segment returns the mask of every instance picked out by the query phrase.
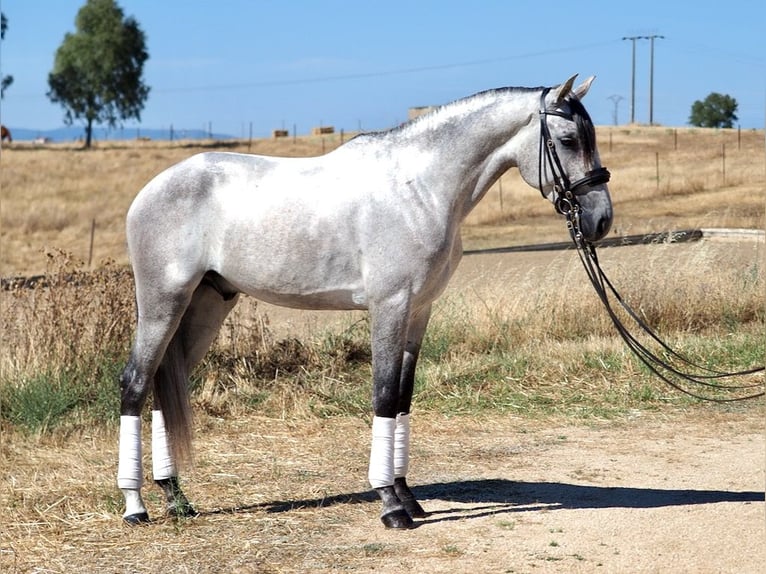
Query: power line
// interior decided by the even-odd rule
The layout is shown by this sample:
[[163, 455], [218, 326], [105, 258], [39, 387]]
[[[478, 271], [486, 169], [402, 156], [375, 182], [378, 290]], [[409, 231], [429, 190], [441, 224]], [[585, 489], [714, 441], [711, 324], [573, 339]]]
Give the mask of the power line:
[[[373, 78], [381, 78], [394, 76], [495, 64], [521, 59], [525, 59], [587, 50], [612, 45], [614, 40], [609, 41], [587, 44], [500, 57], [430, 65], [417, 67], [344, 74], [280, 80], [268, 80], [255, 82], [232, 84], [209, 84], [193, 86], [175, 87], [152, 86], [151, 94], [166, 93], [185, 93], [224, 90], [237, 90], [259, 88], [282, 87]], [[44, 97], [46, 94], [20, 93], [16, 92], [11, 95], [11, 99], [39, 97]]]
[[152, 93], [188, 92], [197, 91], [228, 90], [289, 86], [307, 84], [353, 80], [428, 72], [501, 63], [514, 60], [581, 51], [611, 45], [615, 41], [608, 41], [571, 47], [561, 48], [501, 57], [416, 67], [328, 76], [321, 76], [310, 78], [300, 78], [284, 80], [270, 80], [250, 83], [223, 85], [207, 85], [183, 87], [153, 88]]

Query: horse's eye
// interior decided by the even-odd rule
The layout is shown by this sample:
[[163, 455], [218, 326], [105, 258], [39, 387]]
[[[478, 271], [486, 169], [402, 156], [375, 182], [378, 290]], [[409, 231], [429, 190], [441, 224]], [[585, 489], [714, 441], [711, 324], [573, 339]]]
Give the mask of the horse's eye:
[[571, 137], [566, 136], [559, 139], [560, 142], [563, 147], [570, 149], [575, 148], [577, 144], [575, 137]]

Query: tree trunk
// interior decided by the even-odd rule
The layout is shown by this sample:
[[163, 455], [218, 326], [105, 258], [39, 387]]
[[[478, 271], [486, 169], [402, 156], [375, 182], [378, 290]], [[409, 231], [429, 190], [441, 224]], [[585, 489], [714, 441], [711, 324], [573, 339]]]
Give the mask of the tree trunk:
[[86, 139], [85, 146], [86, 150], [91, 148], [92, 136], [92, 120], [88, 119], [86, 127]]

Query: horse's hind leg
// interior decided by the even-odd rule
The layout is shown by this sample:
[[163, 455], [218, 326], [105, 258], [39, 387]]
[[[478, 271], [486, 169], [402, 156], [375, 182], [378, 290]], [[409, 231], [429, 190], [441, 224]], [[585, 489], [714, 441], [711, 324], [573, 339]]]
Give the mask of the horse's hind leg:
[[140, 493], [143, 482], [141, 434], [141, 413], [150, 389], [151, 383], [166, 351], [166, 347], [176, 329], [187, 303], [184, 297], [151, 297], [145, 296], [137, 298], [139, 318], [134, 342], [128, 362], [120, 377], [121, 399], [121, 409], [118, 470], [117, 475], [117, 483], [125, 498], [125, 512], [123, 517], [126, 522], [134, 524], [148, 521], [149, 517]]
[[[214, 276], [208, 275], [197, 288], [176, 332], [171, 343], [182, 348], [185, 372], [190, 372], [203, 357], [211, 345], [227, 315], [236, 304], [238, 298], [236, 292], [226, 290]], [[162, 409], [160, 397], [167, 389], [156, 387], [152, 419], [152, 460], [154, 481], [161, 487], [165, 496], [169, 516], [193, 516], [197, 514], [180, 487], [178, 477], [177, 466], [174, 459]], [[160, 385], [161, 381], [157, 380], [156, 385]]]

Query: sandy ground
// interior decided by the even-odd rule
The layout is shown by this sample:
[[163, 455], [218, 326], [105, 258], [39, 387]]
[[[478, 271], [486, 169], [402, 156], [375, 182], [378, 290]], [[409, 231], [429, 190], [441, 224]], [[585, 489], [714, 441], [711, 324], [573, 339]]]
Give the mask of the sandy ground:
[[[467, 464], [451, 465], [416, 491], [433, 515], [412, 535], [413, 541], [398, 542], [411, 555], [430, 545], [455, 553], [452, 560], [434, 560], [424, 572], [760, 572], [766, 562], [764, 499], [764, 442], [762, 418], [733, 416], [704, 422], [681, 418], [662, 422], [635, 420], [620, 424], [587, 428], [571, 426], [540, 428], [530, 432], [495, 421], [448, 438], [454, 446], [455, 459]], [[438, 448], [432, 439], [428, 446]]]
[[[368, 491], [365, 479], [369, 432], [367, 422], [349, 418], [295, 422], [256, 418], [233, 421], [206, 420], [198, 430], [197, 466], [184, 483], [202, 516], [182, 523], [163, 520], [144, 528], [123, 527], [113, 482], [115, 437], [40, 444], [33, 449], [5, 443], [3, 452], [0, 535], [0, 572], [106, 572], [419, 572], [522, 573], [547, 572], [757, 573], [766, 565], [766, 521], [764, 513], [764, 424], [762, 409], [733, 410], [707, 406], [680, 413], [649, 414], [637, 412], [627, 420], [573, 425], [505, 417], [453, 418], [435, 415], [415, 416], [411, 483], [430, 515], [410, 531], [386, 531], [378, 521], [379, 503]], [[146, 491], [150, 511], [157, 517], [163, 508], [155, 488]]]

